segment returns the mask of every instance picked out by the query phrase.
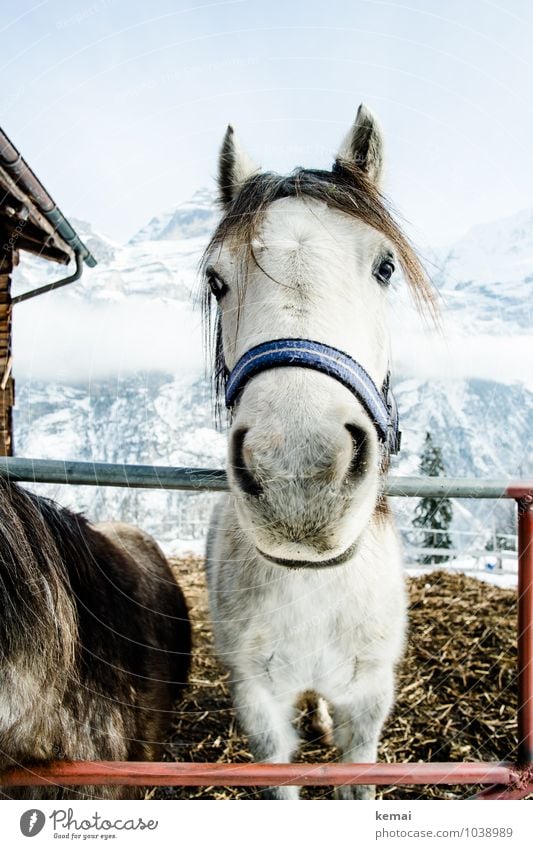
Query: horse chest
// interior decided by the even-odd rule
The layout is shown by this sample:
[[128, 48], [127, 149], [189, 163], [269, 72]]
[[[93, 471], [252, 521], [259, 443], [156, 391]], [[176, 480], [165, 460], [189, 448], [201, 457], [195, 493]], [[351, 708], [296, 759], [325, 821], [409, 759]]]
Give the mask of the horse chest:
[[266, 595], [260, 608], [248, 622], [239, 645], [249, 672], [262, 673], [277, 690], [314, 688], [320, 691], [348, 687], [354, 678], [358, 651], [362, 650], [369, 637], [365, 633], [363, 610], [357, 599], [344, 582], [337, 585], [329, 579], [324, 583], [316, 582], [314, 587], [307, 582], [295, 581]]
[[281, 699], [312, 689], [329, 698], [342, 698], [359, 686], [363, 672], [390, 666], [400, 654], [404, 629], [404, 597], [400, 558], [395, 534], [390, 530], [381, 532], [379, 549], [374, 534], [368, 534], [368, 542], [362, 540], [358, 557], [339, 568], [289, 570], [268, 566], [255, 557], [241, 537], [223, 533], [208, 572], [217, 651], [236, 681], [253, 681], [278, 694]]

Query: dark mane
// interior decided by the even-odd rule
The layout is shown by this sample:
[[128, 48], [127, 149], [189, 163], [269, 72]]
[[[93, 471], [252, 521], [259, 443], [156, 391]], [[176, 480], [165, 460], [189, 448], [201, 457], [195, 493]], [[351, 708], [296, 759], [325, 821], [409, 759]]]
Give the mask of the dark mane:
[[[307, 198], [324, 202], [330, 207], [367, 224], [388, 238], [395, 248], [398, 259], [418, 309], [427, 312], [434, 318], [436, 314], [435, 295], [427, 274], [412, 246], [395, 219], [388, 202], [360, 168], [344, 160], [337, 160], [331, 171], [298, 168], [287, 176], [266, 172], [255, 175], [246, 182], [230, 204], [225, 206], [225, 212], [214, 233], [202, 258], [201, 268], [204, 272], [212, 252], [226, 241], [247, 249], [247, 261], [255, 261], [252, 245], [268, 207], [275, 201], [286, 197]], [[214, 380], [218, 405], [225, 385], [225, 372], [221, 340], [221, 331], [218, 310], [213, 322], [212, 311], [215, 305], [208, 289], [203, 287], [203, 306], [206, 340], [212, 346], [214, 366]]]
[[32, 635], [33, 651], [45, 669], [50, 663], [56, 670], [62, 654], [69, 665], [73, 659], [74, 632], [77, 626], [75, 608], [63, 590], [67, 577], [65, 565], [58, 552], [56, 536], [53, 532], [55, 505], [46, 499], [41, 499], [40, 506], [36, 497], [9, 483], [4, 477], [0, 475], [0, 608], [2, 612], [0, 619], [0, 667], [11, 661], [23, 652], [28, 632]]

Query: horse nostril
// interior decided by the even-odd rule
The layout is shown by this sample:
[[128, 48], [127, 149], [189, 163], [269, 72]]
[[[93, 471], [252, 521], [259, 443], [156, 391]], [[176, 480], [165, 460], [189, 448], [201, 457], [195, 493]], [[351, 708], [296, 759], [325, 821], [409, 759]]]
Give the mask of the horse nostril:
[[348, 472], [348, 476], [354, 478], [362, 476], [365, 472], [368, 458], [368, 438], [365, 430], [355, 425], [347, 424], [345, 426], [351, 437], [352, 443], [352, 457]]
[[231, 445], [231, 462], [236, 479], [240, 487], [246, 494], [257, 497], [262, 493], [262, 486], [253, 476], [246, 464], [244, 457], [244, 442], [248, 429], [242, 428], [235, 431], [232, 436]]

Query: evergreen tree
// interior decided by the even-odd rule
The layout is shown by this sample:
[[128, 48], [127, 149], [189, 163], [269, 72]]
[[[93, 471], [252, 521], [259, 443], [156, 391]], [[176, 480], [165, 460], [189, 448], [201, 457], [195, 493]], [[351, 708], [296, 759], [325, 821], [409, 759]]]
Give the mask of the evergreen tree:
[[[435, 549], [449, 549], [453, 545], [448, 530], [451, 524], [453, 513], [451, 500], [446, 497], [427, 496], [420, 499], [415, 511], [413, 522], [414, 527], [424, 529], [423, 540], [422, 544], [424, 548]], [[440, 448], [432, 442], [431, 434], [427, 431], [419, 469], [422, 476], [442, 476], [445, 471]], [[426, 564], [446, 562], [449, 558], [443, 551], [442, 555], [431, 553], [419, 557], [419, 561]]]

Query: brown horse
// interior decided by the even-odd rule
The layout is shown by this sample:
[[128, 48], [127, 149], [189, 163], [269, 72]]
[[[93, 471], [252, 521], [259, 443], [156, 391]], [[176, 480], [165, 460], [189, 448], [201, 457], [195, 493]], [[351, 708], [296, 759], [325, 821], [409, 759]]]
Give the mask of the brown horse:
[[[121, 524], [91, 526], [85, 518], [0, 478], [0, 769], [58, 759], [152, 760], [156, 757], [169, 730], [174, 702], [188, 676], [191, 642], [189, 618], [184, 598], [156, 541], [137, 528]], [[122, 787], [50, 787], [0, 788], [0, 794], [13, 798], [81, 798], [87, 795], [119, 799], [139, 793]]]

